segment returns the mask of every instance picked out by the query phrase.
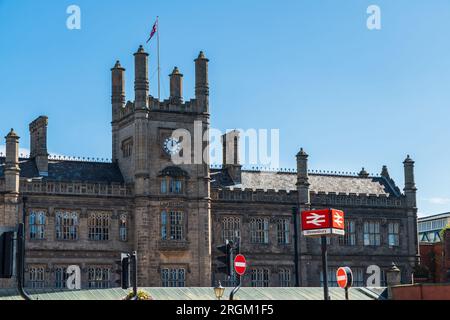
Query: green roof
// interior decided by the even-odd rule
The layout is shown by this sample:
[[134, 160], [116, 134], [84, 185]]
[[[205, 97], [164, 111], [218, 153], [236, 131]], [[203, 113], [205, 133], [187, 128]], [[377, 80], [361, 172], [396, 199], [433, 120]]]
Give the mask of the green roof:
[[[283, 288], [277, 288], [273, 287], [267, 288], [257, 287], [259, 288], [242, 287], [235, 296], [236, 300], [323, 300], [323, 288], [317, 287]], [[87, 290], [71, 291], [56, 289], [28, 289], [27, 291], [34, 300], [121, 300], [129, 291], [118, 288], [109, 289]], [[193, 287], [185, 288], [153, 288], [140, 288], [148, 292], [154, 300], [216, 300], [213, 288], [197, 288]], [[349, 288], [349, 298], [352, 300], [373, 300], [382, 299], [381, 295], [384, 292], [384, 288]], [[0, 289], [0, 300], [22, 300], [16, 289]], [[343, 289], [333, 287], [328, 289], [332, 300], [344, 300], [345, 298]], [[226, 288], [223, 299], [227, 301], [232, 288]]]

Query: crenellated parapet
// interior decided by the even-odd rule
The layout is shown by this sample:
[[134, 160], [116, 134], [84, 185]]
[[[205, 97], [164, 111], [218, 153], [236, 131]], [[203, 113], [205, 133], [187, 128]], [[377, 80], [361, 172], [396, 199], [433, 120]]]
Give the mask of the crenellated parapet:
[[[406, 204], [404, 196], [399, 197], [382, 194], [346, 193], [337, 193], [331, 192], [327, 193], [310, 191], [311, 207], [315, 206], [358, 207], [363, 207], [402, 208]], [[265, 190], [261, 189], [222, 188], [212, 189], [212, 199], [218, 201], [247, 202], [255, 202], [296, 204], [298, 199], [297, 191], [276, 190], [272, 189]]]
[[260, 202], [295, 203], [296, 203], [297, 199], [297, 191], [288, 192], [284, 190], [276, 191], [272, 189], [267, 190], [259, 189], [255, 189], [257, 190], [246, 188], [247, 189], [234, 188], [230, 189], [221, 188], [217, 189], [213, 189], [211, 192], [212, 200], [225, 201]]
[[401, 208], [405, 206], [405, 197], [403, 196], [398, 197], [384, 194], [348, 193], [339, 193], [331, 192], [327, 193], [323, 192], [318, 192], [310, 191], [311, 205], [314, 206], [326, 206], [347, 207], [351, 206], [360, 207], [380, 207]]

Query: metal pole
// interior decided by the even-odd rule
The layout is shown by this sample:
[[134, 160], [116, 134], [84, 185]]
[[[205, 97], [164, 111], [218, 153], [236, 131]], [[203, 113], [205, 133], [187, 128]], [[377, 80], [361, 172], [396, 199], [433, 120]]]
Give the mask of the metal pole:
[[22, 202], [23, 212], [22, 210], [23, 216], [22, 215], [23, 220], [22, 223], [19, 223], [17, 237], [17, 252], [16, 256], [17, 260], [17, 285], [19, 293], [23, 299], [28, 300], [32, 300], [28, 293], [27, 294], [24, 288], [25, 276], [25, 240], [26, 234], [25, 230], [26, 216], [26, 210], [25, 206], [26, 202], [26, 198], [24, 197]]
[[238, 286], [234, 288], [230, 295], [229, 300], [232, 301], [234, 300], [234, 296], [241, 287], [241, 277], [242, 276], [238, 275]]
[[158, 102], [160, 99], [160, 38], [159, 33], [160, 35], [159, 28], [160, 30], [159, 21], [159, 15], [157, 18], [157, 51], [158, 75]]
[[348, 300], [349, 300], [348, 289], [349, 288], [345, 288], [345, 299]]
[[131, 255], [132, 266], [132, 275], [133, 295], [135, 300], [137, 300], [138, 295], [137, 280], [137, 254], [134, 250]]
[[322, 236], [321, 238], [322, 258], [323, 276], [324, 294], [324, 300], [330, 300], [329, 292], [328, 287], [328, 277], [327, 270], [328, 272], [327, 253], [327, 238], [326, 236]]
[[297, 217], [298, 211], [297, 207], [293, 207], [292, 209], [294, 228], [294, 251], [295, 249], [294, 255], [295, 275], [295, 287], [300, 287], [299, 274], [298, 251], [298, 224]]

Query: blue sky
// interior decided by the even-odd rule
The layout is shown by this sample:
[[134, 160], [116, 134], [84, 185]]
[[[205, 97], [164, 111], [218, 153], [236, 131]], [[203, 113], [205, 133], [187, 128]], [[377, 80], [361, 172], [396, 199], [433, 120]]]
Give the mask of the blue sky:
[[[22, 138], [20, 147], [29, 148], [28, 123], [41, 114], [49, 115], [49, 148], [52, 153], [90, 157], [110, 157], [110, 69], [118, 58], [127, 70], [127, 99], [133, 99], [133, 54], [140, 44], [144, 43], [156, 16], [160, 15], [161, 39], [162, 96], [168, 96], [168, 75], [176, 64], [185, 76], [185, 98], [192, 98], [194, 87], [194, 59], [202, 49], [210, 60], [210, 73], [212, 126], [222, 130], [234, 128], [280, 128], [280, 167], [295, 167], [295, 155], [301, 146], [310, 154], [310, 168], [323, 170], [359, 171], [363, 165], [369, 172], [380, 173], [382, 165], [387, 165], [393, 178], [403, 188], [403, 161], [409, 152], [415, 161], [420, 214], [437, 213], [450, 210], [450, 127], [448, 123], [450, 95], [450, 2], [446, 0], [421, 1], [417, 0], [382, 1], [378, 0], [228, 1], [160, 1], [78, 0], [66, 1], [0, 0], [0, 83], [1, 103], [0, 130], [4, 135], [13, 126]], [[371, 31], [366, 28], [367, 6], [375, 4], [381, 8], [382, 30]], [[73, 3], [81, 8], [81, 30], [67, 30], [66, 25], [66, 9]], [[146, 48], [150, 53], [151, 94], [156, 95], [156, 59], [154, 43]]]

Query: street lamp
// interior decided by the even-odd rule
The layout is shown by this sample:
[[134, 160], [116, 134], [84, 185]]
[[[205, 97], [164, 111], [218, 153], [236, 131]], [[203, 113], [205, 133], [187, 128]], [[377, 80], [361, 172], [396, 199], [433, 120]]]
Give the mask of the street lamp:
[[218, 300], [221, 300], [222, 296], [223, 297], [225, 289], [221, 284], [220, 280], [218, 283], [218, 286], [215, 287], [214, 290], [215, 295]]

